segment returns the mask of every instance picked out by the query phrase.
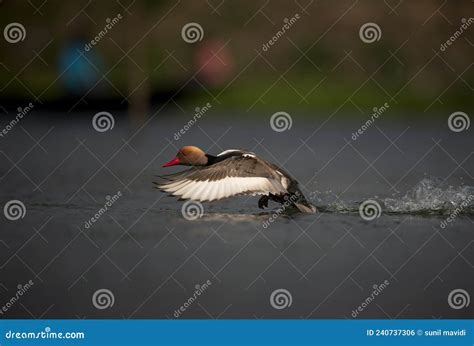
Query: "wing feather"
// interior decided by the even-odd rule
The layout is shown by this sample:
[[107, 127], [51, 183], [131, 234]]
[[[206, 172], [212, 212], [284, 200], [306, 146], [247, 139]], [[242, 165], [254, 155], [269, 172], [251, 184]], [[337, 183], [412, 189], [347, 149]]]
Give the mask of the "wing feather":
[[201, 201], [213, 201], [233, 196], [249, 194], [254, 195], [264, 195], [273, 194], [278, 195], [287, 193], [287, 189], [283, 186], [281, 178], [270, 165], [263, 160], [249, 156], [239, 156], [226, 159], [210, 166], [200, 167], [194, 167], [186, 171], [160, 177], [165, 181], [156, 184], [158, 188], [182, 199], [189, 199]]

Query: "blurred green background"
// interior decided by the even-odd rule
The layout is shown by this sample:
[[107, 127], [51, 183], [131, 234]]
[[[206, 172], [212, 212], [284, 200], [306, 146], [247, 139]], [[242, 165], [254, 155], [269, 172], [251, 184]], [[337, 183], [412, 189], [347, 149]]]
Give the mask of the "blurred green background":
[[[473, 1], [258, 1], [155, 1], [121, 0], [114, 1], [2, 0], [0, 7], [0, 26], [3, 30], [9, 22], [22, 23], [26, 32], [25, 40], [12, 44], [0, 39], [0, 102], [18, 100], [54, 103], [64, 98], [77, 98], [64, 109], [71, 111], [91, 98], [117, 100], [122, 104], [131, 104], [144, 113], [151, 102], [164, 102], [182, 95], [185, 104], [200, 105], [210, 102], [224, 107], [248, 110], [288, 108], [306, 110], [334, 110], [341, 106], [366, 112], [387, 102], [390, 106], [426, 115], [461, 108], [465, 111], [473, 106], [473, 25], [466, 30], [444, 51], [440, 48], [473, 13]], [[380, 39], [372, 43], [364, 43], [359, 36], [359, 27], [368, 22], [376, 23], [381, 29]], [[190, 21], [203, 27], [201, 40], [194, 43], [185, 42], [180, 31]], [[87, 52], [83, 45], [93, 39], [117, 13], [124, 17]], [[295, 14], [301, 17], [266, 51], [262, 48]], [[84, 65], [72, 74], [69, 62], [75, 60], [68, 55], [72, 50], [85, 55]], [[75, 82], [88, 73], [90, 78], [81, 84]]]

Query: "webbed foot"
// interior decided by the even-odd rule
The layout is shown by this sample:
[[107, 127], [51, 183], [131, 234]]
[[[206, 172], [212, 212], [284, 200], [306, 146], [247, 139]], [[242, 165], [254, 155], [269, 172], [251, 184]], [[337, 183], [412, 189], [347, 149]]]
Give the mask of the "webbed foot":
[[265, 209], [263, 208], [268, 207], [269, 196], [265, 195], [261, 197], [258, 202], [258, 207], [262, 209]]

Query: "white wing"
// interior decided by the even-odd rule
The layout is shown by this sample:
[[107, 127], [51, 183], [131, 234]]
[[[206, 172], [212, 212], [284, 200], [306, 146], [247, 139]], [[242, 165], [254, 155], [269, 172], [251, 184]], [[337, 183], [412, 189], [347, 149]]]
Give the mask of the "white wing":
[[211, 201], [218, 200], [232, 196], [249, 194], [254, 195], [264, 195], [273, 194], [278, 195], [287, 193], [281, 182], [277, 180], [263, 177], [226, 177], [222, 179], [211, 181], [210, 180], [200, 181], [191, 180], [186, 178], [158, 185], [159, 188], [166, 192], [184, 199], [189, 199], [199, 201]]

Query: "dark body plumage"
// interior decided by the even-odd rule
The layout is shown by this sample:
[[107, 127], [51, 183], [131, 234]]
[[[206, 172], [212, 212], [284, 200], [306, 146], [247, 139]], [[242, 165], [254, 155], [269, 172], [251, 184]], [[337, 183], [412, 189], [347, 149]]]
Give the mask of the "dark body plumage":
[[212, 201], [239, 195], [262, 195], [259, 201], [259, 208], [267, 207], [270, 200], [280, 203], [286, 208], [295, 208], [303, 212], [312, 213], [316, 211], [315, 207], [308, 203], [298, 186], [298, 182], [287, 173], [275, 165], [257, 157], [254, 153], [242, 150], [227, 150], [216, 156], [206, 154], [207, 161], [205, 165], [194, 166], [186, 171], [159, 177], [163, 180], [155, 183], [157, 188], [183, 199], [189, 199], [199, 201]]

